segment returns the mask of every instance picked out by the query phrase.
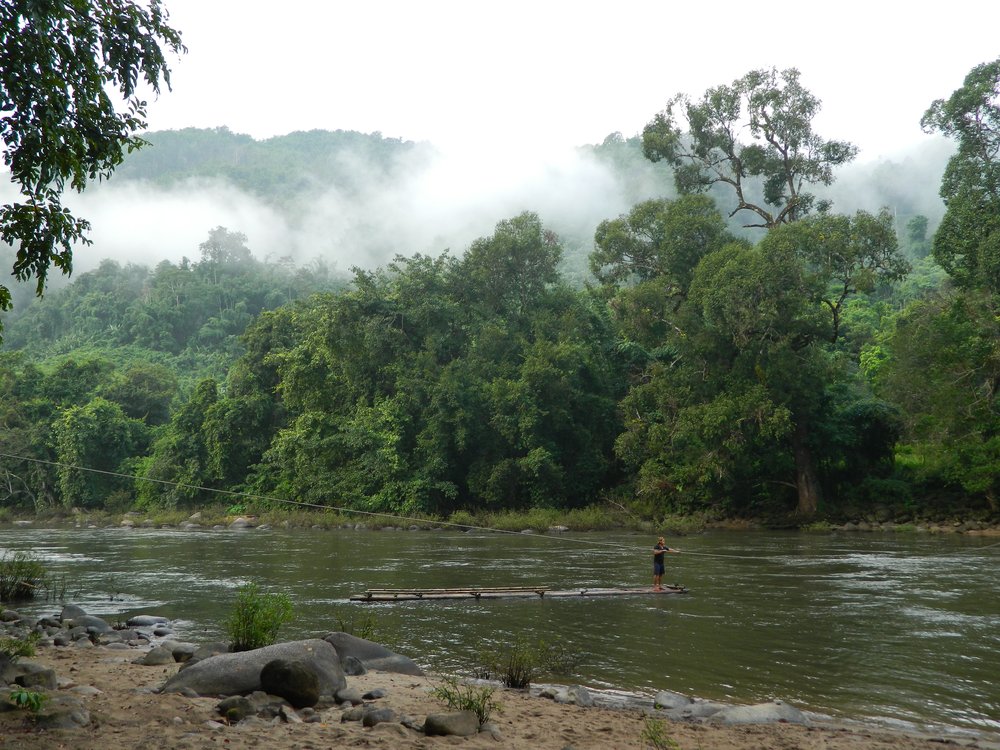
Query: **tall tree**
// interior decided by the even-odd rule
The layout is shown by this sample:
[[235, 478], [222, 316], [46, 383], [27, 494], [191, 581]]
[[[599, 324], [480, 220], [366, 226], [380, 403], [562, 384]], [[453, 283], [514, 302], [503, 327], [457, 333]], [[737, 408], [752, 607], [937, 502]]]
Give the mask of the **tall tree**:
[[476, 239], [470, 246], [463, 261], [464, 274], [470, 279], [475, 301], [483, 305], [489, 313], [516, 316], [528, 309], [547, 287], [558, 280], [557, 266], [562, 256], [562, 248], [555, 234], [543, 227], [538, 216], [530, 212], [525, 212], [516, 217], [499, 222], [492, 237]]
[[[619, 456], [638, 471], [640, 492], [678, 507], [692, 507], [726, 498], [729, 513], [747, 509], [754, 498], [776, 495], [758, 487], [794, 486], [798, 512], [806, 517], [817, 511], [822, 496], [817, 454], [826, 455], [816, 429], [833, 421], [828, 389], [843, 376], [833, 364], [833, 346], [840, 336], [845, 301], [905, 273], [907, 266], [898, 253], [890, 216], [885, 211], [876, 217], [862, 212], [854, 217], [821, 214], [775, 228], [756, 246], [725, 239], [725, 233], [710, 234], [706, 244], [685, 244], [686, 256], [701, 259], [682, 274], [662, 266], [659, 275], [618, 291], [612, 303], [626, 331], [648, 350], [644, 372], [623, 404], [627, 429], [617, 442]], [[634, 248], [631, 233], [599, 233], [595, 262], [607, 261], [609, 247]], [[648, 257], [633, 250], [602, 271], [611, 282], [629, 269], [633, 257]]]
[[1000, 58], [974, 67], [951, 97], [934, 101], [922, 119], [923, 128], [955, 138], [958, 148], [947, 167], [939, 190], [948, 210], [933, 239], [933, 256], [954, 279], [958, 290], [912, 305], [899, 320], [887, 343], [888, 365], [880, 366], [881, 382], [904, 409], [909, 438], [915, 451], [923, 454], [922, 471], [975, 497], [983, 497], [994, 511], [1000, 506], [1000, 259]]
[[939, 132], [956, 140], [959, 149], [947, 164], [940, 191], [948, 210], [933, 240], [933, 253], [936, 260], [964, 287], [985, 289], [994, 294], [1000, 293], [1000, 58], [977, 66], [967, 75], [962, 86], [947, 99], [935, 100], [920, 121], [927, 132]]
[[[730, 187], [737, 201], [730, 215], [748, 211], [755, 216], [745, 226], [771, 230], [791, 225], [817, 207], [825, 215], [829, 204], [817, 204], [809, 186], [831, 184], [835, 167], [853, 160], [858, 149], [849, 142], [823, 139], [812, 128], [821, 102], [801, 84], [797, 68], [753, 70], [730, 84], [710, 88], [696, 103], [681, 93], [670, 100], [666, 109], [646, 125], [643, 134], [643, 152], [653, 161], [665, 160], [673, 166], [680, 193], [698, 193], [718, 185]], [[860, 214], [831, 236], [810, 228], [799, 233], [783, 234], [779, 244], [763, 248], [762, 263], [776, 254], [804, 267], [800, 275], [805, 284], [800, 298], [810, 301], [801, 312], [788, 310], [793, 319], [771, 319], [771, 313], [788, 305], [772, 295], [770, 285], [750, 291], [757, 297], [722, 299], [726, 306], [751, 306], [721, 320], [727, 326], [737, 355], [754, 346], [761, 353], [784, 341], [778, 350], [804, 352], [814, 339], [785, 325], [799, 315], [811, 320], [816, 312], [808, 306], [822, 302], [832, 316], [831, 340], [837, 340], [842, 302], [857, 290], [866, 288], [883, 269], [896, 268], [896, 239], [884, 237], [884, 221]], [[809, 410], [801, 408], [807, 399], [777, 399], [790, 413], [799, 512], [807, 516], [817, 511], [821, 486], [810, 448]], [[813, 383], [822, 382], [807, 374], [812, 369], [785, 357], [771, 356], [770, 361], [781, 361]], [[833, 286], [822, 300], [813, 290]], [[745, 259], [729, 267], [756, 266]], [[785, 271], [775, 267], [770, 272], [777, 277]]]
[[[798, 69], [790, 68], [782, 71], [762, 69], [751, 71], [731, 84], [709, 88], [696, 103], [679, 93], [643, 129], [643, 151], [653, 161], [664, 160], [674, 166], [678, 190], [683, 193], [701, 192], [718, 183], [732, 188], [738, 201], [731, 215], [748, 210], [757, 216], [745, 226], [769, 228], [804, 217], [814, 207], [815, 197], [806, 190], [811, 185], [832, 183], [834, 167], [852, 161], [858, 149], [847, 141], [826, 140], [813, 131], [813, 122], [822, 102], [802, 86]], [[753, 194], [752, 179], [763, 180], [763, 195], [759, 200]]]
[[138, 482], [138, 504], [145, 507], [162, 507], [173, 508], [190, 506], [208, 499], [210, 490], [217, 486], [217, 476], [212, 473], [204, 425], [212, 408], [219, 400], [218, 385], [213, 379], [205, 379], [198, 384], [189, 401], [172, 415], [171, 421], [157, 436], [150, 453], [141, 463], [140, 473], [145, 481]]
[[127, 417], [120, 406], [98, 397], [84, 406], [73, 406], [63, 412], [52, 425], [59, 464], [59, 480], [62, 502], [67, 508], [78, 506], [90, 508], [101, 507], [113, 493], [129, 492], [132, 482], [119, 475], [122, 471], [122, 462], [143, 451], [146, 434], [145, 425], [140, 421]]
[[[4, 143], [3, 157], [23, 200], [0, 206], [0, 240], [18, 247], [12, 273], [20, 281], [36, 278], [36, 293], [42, 294], [50, 265], [71, 273], [73, 244], [87, 240], [88, 221], [72, 215], [61, 201], [66, 186], [81, 192], [89, 180], [108, 178], [122, 161], [124, 153], [144, 145], [137, 133], [145, 128], [146, 101], [139, 94], [143, 84], [158, 95], [161, 83], [170, 86], [170, 74], [164, 50], [177, 54], [185, 51], [180, 34], [167, 24], [168, 15], [160, 0], [78, 0], [40, 3], [33, 0], [0, 0], [0, 135]], [[10, 309], [10, 289], [0, 284], [0, 309]], [[121, 97], [118, 103], [111, 97], [114, 91]]]

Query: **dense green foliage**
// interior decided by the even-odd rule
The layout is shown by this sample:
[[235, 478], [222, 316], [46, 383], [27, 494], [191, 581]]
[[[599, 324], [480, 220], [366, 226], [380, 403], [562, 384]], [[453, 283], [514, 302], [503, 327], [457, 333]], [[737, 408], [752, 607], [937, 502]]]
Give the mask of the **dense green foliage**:
[[[122, 161], [124, 154], [144, 144], [136, 134], [145, 128], [145, 101], [138, 96], [140, 82], [159, 94], [161, 82], [169, 88], [170, 73], [163, 50], [178, 53], [184, 50], [179, 33], [166, 24], [168, 15], [159, 0], [136, 3], [126, 0], [99, 0], [95, 2], [41, 3], [24, 0], [1, 0], [0, 11], [0, 135], [4, 142], [3, 160], [24, 201], [0, 205], [0, 241], [18, 248], [12, 270], [19, 281], [36, 278], [38, 295], [42, 293], [50, 265], [67, 272], [72, 270], [72, 244], [87, 241], [88, 221], [73, 216], [60, 200], [66, 186], [81, 192], [88, 181], [107, 178]], [[8, 309], [12, 300], [8, 288], [0, 284], [0, 310]]]
[[[636, 181], [632, 208], [596, 226], [586, 285], [566, 283], [563, 241], [532, 211], [506, 219], [459, 254], [408, 255], [338, 283], [319, 262], [307, 269], [256, 262], [241, 234], [218, 227], [201, 246], [200, 260], [145, 268], [108, 262], [10, 319], [0, 364], [0, 501], [6, 508], [188, 511], [238, 492], [241, 506], [274, 506], [287, 501], [377, 513], [443, 516], [454, 513], [571, 511], [608, 498], [645, 518], [685, 513], [801, 520], [815, 516], [886, 519], [995, 513], [1000, 460], [998, 285], [998, 62], [977, 67], [954, 97], [933, 104], [923, 123], [959, 140], [941, 187], [947, 210], [943, 222], [910, 213], [898, 224], [886, 209], [838, 214], [809, 191], [829, 184], [833, 168], [854, 156], [851, 145], [820, 139], [811, 129], [818, 103], [791, 72], [757, 71], [683, 108], [688, 130], [682, 133], [670, 109], [651, 123], [642, 140], [610, 136], [591, 155]], [[195, 175], [225, 177], [265, 197], [268, 182], [292, 194], [302, 174], [340, 180], [333, 152], [349, 142], [362, 148], [377, 179], [392, 179], [399, 155], [420, 149], [359, 134], [299, 134], [260, 145], [224, 130], [160, 135], [170, 154], [159, 172], [150, 148], [130, 176], [167, 182]], [[753, 144], [724, 140], [719, 113], [748, 118]], [[732, 219], [742, 211], [757, 216], [752, 235]], [[676, 166], [667, 171], [640, 157], [643, 150]]]
[[183, 260], [177, 265], [164, 260], [154, 268], [105, 261], [95, 270], [81, 275], [68, 288], [35, 303], [8, 324], [6, 348], [31, 348], [39, 354], [55, 354], [84, 347], [120, 350], [129, 347], [165, 354], [195, 362], [210, 357], [231, 359], [240, 351], [237, 339], [251, 321], [264, 310], [273, 309], [312, 292], [333, 287], [338, 281], [321, 262], [297, 269], [289, 264], [266, 264], [253, 257], [243, 234], [217, 226], [200, 246], [200, 261]]
[[38, 691], [33, 691], [22, 687], [12, 689], [8, 696], [9, 702], [16, 707], [27, 711], [32, 715], [37, 715], [41, 710], [50, 697], [46, 694]]
[[1000, 59], [974, 67], [951, 97], [933, 102], [921, 122], [928, 130], [939, 131], [957, 140], [958, 150], [948, 163], [940, 190], [948, 211], [933, 238], [933, 258], [949, 273], [957, 288], [944, 287], [926, 300], [909, 306], [885, 341], [887, 356], [877, 371], [886, 394], [899, 403], [907, 417], [907, 456], [916, 475], [935, 484], [960, 487], [964, 492], [985, 497], [993, 511], [998, 510], [1000, 490], [1000, 409], [997, 398], [1000, 387]]
[[[575, 505], [593, 497], [607, 480], [618, 390], [613, 364], [613, 331], [599, 304], [554, 283], [560, 248], [535, 215], [525, 214], [499, 224], [494, 236], [475, 242], [461, 261], [448, 256], [401, 258], [382, 271], [357, 271], [354, 292], [315, 298], [307, 307], [292, 311], [290, 346], [269, 350], [286, 416], [249, 479], [254, 491], [325, 505], [345, 505], [379, 511], [444, 513], [478, 503], [490, 508]], [[240, 411], [242, 404], [230, 401], [230, 412]]]
[[[234, 392], [238, 392], [241, 369], [230, 366], [245, 349], [240, 339], [248, 324], [266, 311], [316, 291], [343, 285], [317, 264], [308, 269], [262, 264], [249, 253], [243, 235], [218, 227], [201, 246], [201, 262], [161, 263], [154, 270], [107, 261], [59, 292], [47, 295], [10, 323], [5, 349], [16, 350], [0, 355], [0, 451], [36, 462], [7, 457], [0, 464], [0, 481], [8, 506], [41, 509], [55, 507], [128, 507], [137, 490], [133, 482], [114, 474], [132, 474], [167, 425], [195, 407], [185, 404], [198, 383], [207, 376], [223, 377], [231, 370]], [[245, 464], [227, 464], [228, 478], [245, 469]], [[150, 491], [148, 482], [138, 488], [141, 497]], [[82, 471], [76, 465], [104, 472]], [[148, 468], [155, 479], [155, 464]]]

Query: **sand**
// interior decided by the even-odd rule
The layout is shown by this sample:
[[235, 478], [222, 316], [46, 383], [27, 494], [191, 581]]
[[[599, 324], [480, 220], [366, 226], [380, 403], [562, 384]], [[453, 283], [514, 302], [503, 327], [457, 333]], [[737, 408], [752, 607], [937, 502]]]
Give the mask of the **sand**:
[[[61, 681], [59, 692], [78, 694], [90, 711], [91, 727], [42, 731], [35, 727], [24, 710], [0, 713], [0, 748], [27, 750], [137, 750], [141, 748], [179, 750], [207, 748], [266, 748], [270, 750], [319, 750], [329, 748], [443, 748], [608, 749], [653, 748], [642, 739], [646, 715], [637, 710], [583, 708], [499, 687], [494, 695], [504, 712], [494, 717], [500, 739], [484, 733], [470, 738], [428, 737], [397, 724], [365, 728], [358, 722], [341, 722], [341, 709], [321, 710], [319, 723], [274, 723], [246, 727], [218, 724], [217, 698], [193, 698], [153, 693], [178, 666], [144, 666], [131, 663], [142, 652], [131, 650], [60, 648], [48, 647], [30, 660], [54, 668]], [[882, 729], [845, 725], [802, 726], [779, 724], [720, 727], [682, 722], [666, 722], [665, 734], [673, 744], [662, 745], [683, 750], [758, 750], [769, 748], [792, 750], [941, 750], [943, 738], [890, 732]], [[427, 714], [447, 711], [445, 705], [430, 693], [440, 679], [371, 672], [367, 675], [348, 678], [348, 685], [366, 691], [382, 687], [387, 695], [377, 702], [421, 721]], [[1000, 749], [996, 737], [960, 739], [962, 746]], [[101, 692], [88, 696], [79, 694], [79, 686], [92, 686]]]

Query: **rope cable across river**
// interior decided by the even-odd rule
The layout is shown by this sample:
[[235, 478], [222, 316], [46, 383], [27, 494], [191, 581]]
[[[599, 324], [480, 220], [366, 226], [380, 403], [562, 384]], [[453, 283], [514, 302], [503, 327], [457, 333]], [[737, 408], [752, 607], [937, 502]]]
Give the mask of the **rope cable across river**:
[[[415, 516], [357, 509], [344, 506], [325, 505], [276, 497], [177, 482], [41, 459], [0, 452], [0, 457], [32, 462], [57, 467], [68, 468], [137, 481], [143, 481], [262, 502], [283, 504], [297, 507], [394, 520], [425, 523], [428, 519]], [[611, 547], [633, 552], [637, 547], [614, 542], [589, 539], [584, 540], [561, 533], [557, 535], [537, 535], [537, 538], [557, 543], [582, 544]], [[522, 532], [472, 524], [456, 523], [443, 520], [434, 520], [435, 525], [467, 531], [479, 531], [497, 534], [508, 534], [522, 536]], [[691, 551], [674, 548], [678, 553], [695, 556], [751, 560], [760, 561], [770, 559], [767, 555], [748, 555]], [[1000, 546], [999, 542], [964, 550], [959, 552], [976, 552]], [[941, 554], [956, 554], [950, 552]]]

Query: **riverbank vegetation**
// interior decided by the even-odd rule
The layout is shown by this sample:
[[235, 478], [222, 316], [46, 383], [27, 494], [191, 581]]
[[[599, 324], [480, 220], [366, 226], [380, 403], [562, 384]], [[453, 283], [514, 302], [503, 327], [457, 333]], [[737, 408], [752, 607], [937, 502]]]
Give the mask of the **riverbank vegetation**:
[[0, 602], [14, 602], [32, 600], [42, 588], [46, 578], [46, 572], [42, 564], [27, 554], [18, 552], [13, 554], [5, 552], [0, 560]]
[[229, 638], [229, 647], [232, 652], [247, 651], [275, 644], [280, 628], [293, 618], [294, 608], [290, 598], [283, 593], [269, 592], [262, 592], [256, 584], [251, 582], [244, 585], [237, 591], [236, 600], [232, 611], [225, 624], [226, 632]]
[[[217, 226], [200, 246], [200, 261], [162, 262], [153, 269], [109, 260], [40, 301], [17, 295], [15, 314], [6, 314], [0, 376], [0, 508], [7, 517], [134, 518], [138, 524], [179, 525], [200, 510], [206, 526], [243, 514], [290, 526], [457, 524], [507, 530], [658, 528], [749, 520], [768, 525], [997, 521], [1000, 468], [1000, 280], [999, 61], [976, 67], [953, 97], [932, 103], [922, 124], [955, 140], [957, 149], [941, 180], [942, 218], [881, 208], [837, 214], [825, 191], [856, 152], [851, 144], [822, 138], [811, 127], [820, 102], [800, 85], [796, 71], [755, 71], [698, 99], [675, 97], [638, 138], [611, 137], [589, 154], [624, 184], [657, 183], [626, 212], [600, 221], [589, 243], [559, 235], [531, 210], [511, 216], [459, 253], [400, 255], [385, 265], [344, 275], [318, 261], [303, 267], [257, 261], [241, 233]], [[398, 154], [414, 158], [414, 145], [356, 134], [299, 135], [262, 144], [224, 130], [150, 134], [151, 145], [122, 178], [171, 182], [193, 174], [230, 177], [287, 211], [310, 183], [280, 171], [323, 164], [323, 179], [358, 189], [322, 155], [354, 148], [383, 182], [392, 180]], [[252, 158], [283, 190], [269, 193], [258, 169], [225, 174], [214, 143]], [[188, 155], [157, 172], [156, 149]], [[725, 138], [740, 129], [745, 143]]]

